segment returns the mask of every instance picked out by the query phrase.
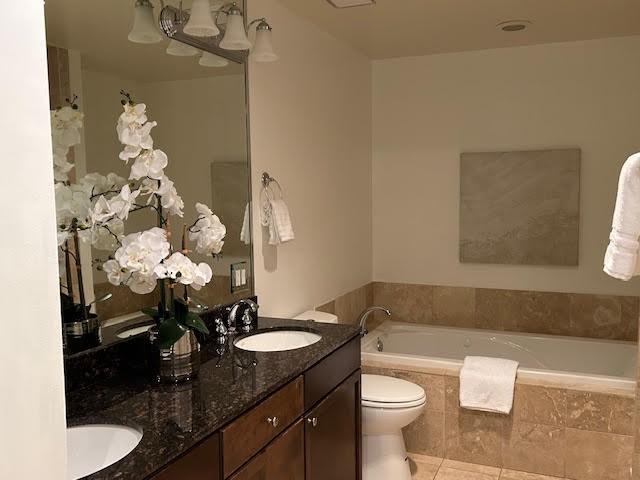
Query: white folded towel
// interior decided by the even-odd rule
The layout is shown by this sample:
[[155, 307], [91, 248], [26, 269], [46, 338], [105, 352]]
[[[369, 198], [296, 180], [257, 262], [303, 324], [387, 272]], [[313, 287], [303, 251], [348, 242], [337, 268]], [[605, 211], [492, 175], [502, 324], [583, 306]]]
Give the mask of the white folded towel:
[[627, 281], [633, 276], [640, 274], [639, 256], [640, 244], [638, 240], [640, 233], [640, 152], [628, 157], [621, 170], [618, 185], [618, 189], [610, 237], [610, 242], [605, 253], [604, 266], [604, 272], [615, 278]]
[[273, 199], [270, 201], [271, 209], [271, 216], [269, 224], [269, 244], [274, 245], [278, 245], [292, 240], [295, 238], [289, 211], [287, 205], [283, 199]]
[[509, 414], [512, 410], [518, 362], [506, 359], [475, 356], [467, 356], [464, 360], [463, 366], [460, 372], [460, 404], [462, 408], [496, 413]]
[[240, 239], [245, 245], [249, 245], [251, 243], [250, 220], [250, 203], [247, 203], [245, 209], [244, 215], [243, 222], [240, 235]]

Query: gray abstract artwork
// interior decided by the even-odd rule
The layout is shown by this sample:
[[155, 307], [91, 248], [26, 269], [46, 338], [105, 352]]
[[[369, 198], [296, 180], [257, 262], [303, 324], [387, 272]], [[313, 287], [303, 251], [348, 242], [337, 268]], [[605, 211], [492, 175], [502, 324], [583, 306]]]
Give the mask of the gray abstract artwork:
[[569, 266], [578, 264], [580, 168], [581, 153], [580, 149], [556, 149], [550, 150], [510, 152], [474, 153], [462, 153], [460, 163], [460, 261], [466, 263], [547, 265], [562, 265]]

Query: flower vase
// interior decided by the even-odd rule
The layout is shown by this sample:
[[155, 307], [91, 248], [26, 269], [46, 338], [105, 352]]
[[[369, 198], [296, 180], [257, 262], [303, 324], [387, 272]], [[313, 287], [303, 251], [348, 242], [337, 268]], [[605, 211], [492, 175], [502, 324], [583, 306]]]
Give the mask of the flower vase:
[[164, 348], [159, 345], [157, 328], [150, 329], [150, 338], [153, 346], [152, 351], [152, 363], [155, 367], [155, 373], [158, 381], [164, 383], [178, 383], [188, 381], [197, 376], [200, 366], [200, 345], [193, 331], [188, 330], [174, 343], [170, 347]]
[[101, 329], [101, 322], [96, 314], [90, 313], [85, 320], [69, 321], [63, 322], [66, 346], [69, 354], [95, 347], [99, 346], [102, 340]]

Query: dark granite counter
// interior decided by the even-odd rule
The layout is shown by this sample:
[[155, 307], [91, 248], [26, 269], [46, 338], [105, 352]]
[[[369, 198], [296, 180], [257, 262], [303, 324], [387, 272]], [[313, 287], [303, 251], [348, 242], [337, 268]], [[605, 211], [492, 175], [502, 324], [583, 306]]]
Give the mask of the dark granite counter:
[[134, 451], [117, 463], [86, 478], [93, 480], [120, 479], [124, 480], [143, 479], [165, 466], [197, 443], [249, 409], [332, 352], [359, 334], [356, 326], [261, 318], [258, 322], [259, 330], [287, 326], [307, 328], [322, 335], [322, 340], [308, 347], [284, 352], [249, 352], [231, 347], [224, 348], [210, 343], [202, 347], [202, 364], [199, 375], [194, 381], [179, 385], [159, 385], [150, 381], [148, 377], [134, 374], [97, 382], [90, 386], [67, 393], [67, 416], [69, 426], [96, 423], [109, 423], [132, 426], [143, 431], [143, 438]]

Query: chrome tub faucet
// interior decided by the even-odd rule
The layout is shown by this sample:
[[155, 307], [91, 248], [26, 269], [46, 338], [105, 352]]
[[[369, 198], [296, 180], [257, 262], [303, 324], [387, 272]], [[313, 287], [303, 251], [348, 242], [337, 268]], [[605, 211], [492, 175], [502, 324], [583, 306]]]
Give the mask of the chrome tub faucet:
[[387, 316], [391, 316], [391, 311], [385, 307], [377, 306], [373, 306], [364, 310], [360, 315], [358, 319], [358, 323], [360, 327], [361, 333], [362, 338], [367, 335], [368, 331], [366, 327], [366, 321], [369, 316], [370, 315], [375, 312], [378, 311], [384, 312]]

